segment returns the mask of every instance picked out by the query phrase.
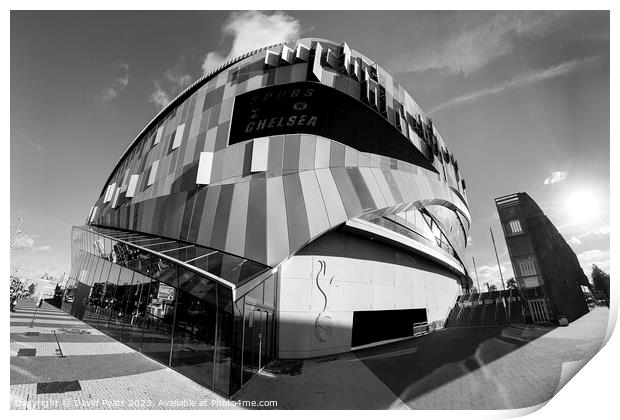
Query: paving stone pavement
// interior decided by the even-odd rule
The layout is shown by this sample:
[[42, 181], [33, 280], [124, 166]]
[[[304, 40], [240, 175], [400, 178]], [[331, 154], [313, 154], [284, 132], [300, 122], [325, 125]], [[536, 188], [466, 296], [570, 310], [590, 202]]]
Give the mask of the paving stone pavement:
[[[257, 375], [234, 397], [236, 401], [276, 401], [279, 409], [506, 409], [530, 407], [546, 401], [556, 393], [567, 364], [590, 359], [600, 348], [606, 331], [609, 311], [605, 308], [597, 308], [568, 326], [561, 328], [534, 326], [459, 328], [446, 329], [426, 336], [334, 356], [298, 361], [285, 361], [296, 365], [295, 369], [266, 369]], [[46, 303], [39, 309], [32, 328], [33, 303], [20, 303], [11, 317], [11, 352], [10, 405], [12, 409], [188, 409], [238, 408], [227, 399], [120, 343]], [[80, 391], [37, 394], [37, 384], [51, 381], [79, 381]], [[20, 349], [36, 349], [36, 356], [17, 356]], [[64, 357], [57, 355], [59, 343]]]
[[561, 376], [571, 362], [588, 360], [601, 348], [607, 325], [609, 312], [607, 308], [598, 308], [565, 327], [535, 326], [448, 328], [429, 335], [358, 351], [336, 357], [304, 360], [300, 375], [258, 375], [238, 395], [239, 399], [277, 400], [279, 408], [390, 409], [518, 409], [536, 406], [549, 400], [557, 391]]
[[[221, 409], [237, 408], [230, 401], [167, 367], [110, 338], [97, 330], [46, 303], [35, 313], [34, 302], [18, 302], [16, 311], [11, 313], [10, 404], [11, 409]], [[57, 393], [37, 393], [37, 384], [60, 381], [78, 381], [81, 390]], [[19, 349], [36, 349], [36, 356], [18, 356]], [[64, 357], [60, 357], [59, 346]]]

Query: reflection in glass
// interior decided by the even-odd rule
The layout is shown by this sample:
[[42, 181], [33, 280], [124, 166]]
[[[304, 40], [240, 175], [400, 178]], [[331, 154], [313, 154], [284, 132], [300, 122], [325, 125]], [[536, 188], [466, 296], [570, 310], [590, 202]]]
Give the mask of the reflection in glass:
[[174, 308], [176, 297], [176, 288], [159, 281], [152, 281], [150, 285], [148, 298], [146, 308], [144, 329], [141, 348], [142, 352], [168, 365], [169, 364], [173, 322], [174, 318]]
[[84, 308], [82, 320], [96, 329], [98, 318], [97, 306], [93, 297], [98, 297], [101, 289], [101, 285], [98, 281], [97, 275], [100, 275], [103, 264], [103, 260], [91, 254], [92, 263], [86, 275], [86, 280], [85, 282], [89, 289], [85, 291], [85, 295], [83, 299]]
[[180, 291], [178, 297], [171, 366], [205, 385], [212, 387], [213, 381], [213, 366], [217, 309], [216, 292], [216, 286], [214, 282], [186, 270], [179, 270], [179, 277]]
[[121, 267], [118, 266], [107, 261], [103, 261], [103, 268], [101, 277], [99, 282], [93, 285], [90, 302], [98, 315], [98, 329], [107, 332], [109, 318], [111, 313], [118, 280]]
[[108, 320], [108, 336], [120, 341], [125, 323], [128, 323], [131, 315], [126, 312], [128, 302], [130, 298], [131, 288], [134, 272], [123, 267], [120, 271], [120, 275], [116, 289], [116, 292], [112, 300], [110, 312]]
[[140, 350], [143, 328], [145, 321], [145, 317], [147, 302], [149, 295], [150, 278], [138, 273], [134, 273], [133, 282], [130, 288], [126, 311], [127, 317], [121, 339], [122, 342], [135, 349]]

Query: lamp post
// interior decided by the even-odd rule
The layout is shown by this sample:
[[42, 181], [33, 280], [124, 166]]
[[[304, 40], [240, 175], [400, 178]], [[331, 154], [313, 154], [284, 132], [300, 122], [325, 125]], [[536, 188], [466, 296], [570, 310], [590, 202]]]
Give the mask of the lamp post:
[[476, 280], [478, 288], [478, 291], [481, 292], [479, 282], [477, 271], [475, 260], [473, 256], [472, 255], [472, 259], [476, 276]]
[[501, 266], [499, 260], [495, 242], [491, 226], [490, 229], [490, 231], [493, 245], [495, 253], [499, 271], [500, 277], [502, 284], [502, 289], [505, 290], [505, 286], [502, 273], [501, 270]]

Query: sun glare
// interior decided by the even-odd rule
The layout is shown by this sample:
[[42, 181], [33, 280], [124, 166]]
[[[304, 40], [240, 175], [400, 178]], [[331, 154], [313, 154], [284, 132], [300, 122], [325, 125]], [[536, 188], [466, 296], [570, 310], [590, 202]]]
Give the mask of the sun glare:
[[568, 199], [566, 205], [567, 211], [573, 222], [584, 222], [589, 220], [596, 216], [598, 212], [598, 199], [591, 191], [581, 190], [571, 194]]

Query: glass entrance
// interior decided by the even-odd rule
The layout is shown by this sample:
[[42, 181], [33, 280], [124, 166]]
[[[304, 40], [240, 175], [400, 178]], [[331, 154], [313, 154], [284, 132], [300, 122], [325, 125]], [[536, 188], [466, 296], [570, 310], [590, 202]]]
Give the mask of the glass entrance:
[[244, 314], [243, 379], [243, 383], [248, 380], [271, 360], [272, 347], [271, 343], [272, 339], [273, 311], [268, 309], [248, 304], [246, 304]]

